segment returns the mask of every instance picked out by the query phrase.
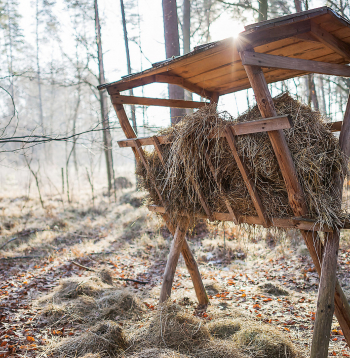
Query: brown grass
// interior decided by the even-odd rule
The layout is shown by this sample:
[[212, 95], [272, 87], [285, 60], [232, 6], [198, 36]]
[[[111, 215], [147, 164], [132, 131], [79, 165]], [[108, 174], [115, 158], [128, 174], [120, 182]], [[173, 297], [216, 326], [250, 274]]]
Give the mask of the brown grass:
[[[226, 112], [217, 113], [215, 106], [208, 106], [200, 109], [192, 115], [188, 115], [178, 124], [161, 132], [173, 138], [172, 144], [162, 146], [166, 164], [164, 169], [155, 151], [146, 154], [153, 175], [167, 204], [167, 209], [174, 219], [185, 210], [191, 215], [205, 214], [192, 182], [194, 179], [199, 184], [211, 210], [217, 212], [228, 212], [203, 154], [208, 153], [217, 173], [217, 179], [221, 184], [233, 208], [242, 215], [257, 215], [256, 211], [226, 140], [218, 138], [228, 124], [255, 120], [261, 117], [257, 105], [235, 120]], [[293, 119], [294, 127], [284, 131], [296, 168], [299, 180], [303, 188], [310, 216], [320, 223], [332, 226], [339, 223], [344, 219], [338, 204], [339, 193], [333, 188], [333, 177], [335, 172], [339, 171], [345, 175], [347, 171], [345, 161], [335, 137], [330, 131], [328, 125], [319, 113], [286, 94], [273, 99], [278, 115], [289, 114]], [[261, 200], [269, 218], [292, 217], [293, 213], [288, 201], [288, 197], [282, 175], [267, 133], [250, 134], [236, 137], [238, 151], [247, 166], [251, 178], [255, 184]], [[140, 162], [136, 172], [142, 177], [141, 186], [149, 192], [151, 203], [161, 205], [152, 183]], [[207, 135], [214, 130], [218, 134], [210, 140]]]
[[123, 352], [126, 349], [127, 345], [126, 339], [123, 331], [118, 324], [112, 321], [103, 321], [88, 329], [85, 333], [73, 338], [66, 338], [53, 348], [51, 352], [53, 356], [58, 358], [62, 357], [69, 358], [82, 357], [87, 354], [98, 354], [102, 357], [111, 357]]

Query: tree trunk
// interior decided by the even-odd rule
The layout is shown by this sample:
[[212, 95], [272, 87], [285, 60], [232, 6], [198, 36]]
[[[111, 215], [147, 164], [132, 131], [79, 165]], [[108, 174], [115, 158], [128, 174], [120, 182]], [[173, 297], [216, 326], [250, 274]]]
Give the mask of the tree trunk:
[[321, 75], [318, 75], [318, 83], [320, 90], [321, 88], [320, 103], [320, 108], [321, 112], [325, 115], [327, 115], [326, 106], [326, 102], [324, 86], [323, 75], [319, 74]]
[[259, 22], [267, 20], [268, 2], [268, 0], [259, 0]]
[[[109, 122], [107, 100], [105, 90], [99, 91], [100, 97], [101, 119], [102, 119], [103, 133], [104, 149], [106, 161], [107, 170], [108, 186], [108, 192], [110, 196], [111, 191], [114, 186], [114, 171], [113, 167], [112, 146], [112, 140], [110, 131], [109, 126]], [[94, 0], [95, 14], [95, 20], [96, 38], [98, 54], [99, 78], [99, 84], [104, 84], [105, 82], [103, 59], [102, 47], [101, 38], [101, 32], [98, 9], [98, 5], [97, 0]]]
[[[166, 55], [167, 58], [180, 55], [178, 24], [177, 11], [176, 0], [162, 0], [163, 14], [164, 32]], [[184, 90], [176, 85], [168, 85], [169, 91], [169, 98], [174, 99], [184, 99]], [[175, 124], [180, 121], [185, 114], [185, 110], [178, 108], [171, 108], [170, 111], [171, 119], [171, 123]]]
[[294, 1], [296, 12], [300, 12], [302, 11], [302, 7], [301, 0], [294, 0]]
[[313, 74], [309, 74], [308, 77], [309, 90], [308, 93], [309, 94], [308, 103], [309, 107], [310, 106], [312, 102], [314, 109], [315, 110], [319, 110], [318, 98], [317, 97], [316, 88]]
[[39, 104], [39, 108], [40, 124], [41, 124], [43, 133], [45, 132], [44, 130], [43, 109], [42, 104], [41, 83], [41, 73], [40, 69], [39, 52], [39, 0], [37, 0], [36, 3], [36, 50], [37, 70], [38, 91]]
[[[125, 47], [127, 63], [127, 68], [128, 74], [131, 74], [131, 65], [129, 47], [127, 29], [126, 24], [125, 11], [124, 4], [123, 0], [120, 0], [121, 11], [122, 17], [123, 28], [124, 38]], [[133, 128], [136, 134], [137, 134], [136, 114], [135, 113], [135, 105], [131, 105], [131, 113]], [[129, 95], [133, 97], [133, 89], [129, 89]]]
[[[182, 26], [183, 40], [183, 53], [184, 55], [190, 52], [190, 40], [191, 34], [190, 36], [191, 22], [191, 4], [190, 0], [184, 0], [183, 3], [183, 22]], [[191, 101], [193, 100], [191, 91], [184, 90], [185, 97], [186, 100], [190, 100]], [[188, 114], [193, 113], [193, 109], [187, 109], [186, 112]]]

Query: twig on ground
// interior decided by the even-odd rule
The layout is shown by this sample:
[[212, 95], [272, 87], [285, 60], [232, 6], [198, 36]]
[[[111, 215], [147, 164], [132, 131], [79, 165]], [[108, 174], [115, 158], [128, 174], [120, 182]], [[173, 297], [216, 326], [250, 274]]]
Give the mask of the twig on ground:
[[16, 237], [14, 237], [9, 240], [3, 244], [0, 248], [1, 251], [6, 245], [15, 240], [19, 238], [17, 235]]
[[9, 260], [24, 259], [41, 258], [45, 257], [44, 256], [36, 255], [32, 255], [30, 256], [23, 256], [7, 257], [1, 257], [0, 260]]
[[[123, 278], [118, 278], [112, 277], [113, 280], [118, 280], [123, 281], [136, 283], [141, 284], [147, 284], [150, 282], [148, 281], [141, 281], [133, 279]], [[97, 270], [90, 268], [86, 266], [80, 264], [74, 261], [71, 261], [71, 263], [79, 267], [80, 268], [84, 269], [88, 271], [97, 272]]]

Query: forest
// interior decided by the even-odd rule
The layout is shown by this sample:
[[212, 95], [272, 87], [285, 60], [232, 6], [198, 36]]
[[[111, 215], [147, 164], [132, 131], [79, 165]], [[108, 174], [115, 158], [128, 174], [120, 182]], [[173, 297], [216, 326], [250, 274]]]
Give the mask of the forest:
[[[336, 306], [326, 343], [329, 355], [313, 355], [312, 341], [317, 319], [320, 275], [302, 231], [320, 229], [320, 254], [324, 252], [333, 221], [347, 229], [349, 219], [336, 213], [338, 202], [330, 183], [333, 167], [342, 172], [339, 210], [349, 216], [349, 170], [348, 155], [339, 154], [339, 134], [332, 130], [349, 114], [350, 77], [320, 73], [299, 75], [267, 85], [277, 109], [278, 115], [286, 134], [290, 127], [283, 108], [292, 108], [294, 128], [286, 138], [299, 174], [304, 172], [303, 187], [311, 219], [299, 218], [289, 205], [283, 175], [272, 173], [275, 164], [263, 157], [273, 152], [258, 135], [251, 141], [238, 140], [239, 154], [251, 172], [250, 178], [237, 179], [224, 152], [228, 148], [217, 145], [211, 158], [216, 168], [193, 167], [193, 155], [211, 135], [210, 129], [230, 124], [243, 125], [245, 121], [261, 119], [259, 100], [251, 87], [221, 95], [215, 101], [197, 92], [161, 80], [123, 90], [136, 104], [124, 103], [128, 126], [140, 138], [152, 138], [153, 143], [140, 150], [140, 141], [126, 143], [126, 131], [107, 83], [133, 80], [133, 75], [146, 70], [157, 70], [167, 62], [201, 51], [212, 51], [221, 40], [232, 38], [233, 43], [251, 24], [325, 7], [334, 11], [341, 20], [350, 23], [350, 2], [341, 0], [0, 0], [0, 103], [0, 357], [171, 358], [199, 357], [258, 358], [295, 358], [310, 357], [350, 357], [349, 338]], [[350, 236], [346, 229], [341, 231], [333, 294], [342, 292], [342, 300], [350, 304]], [[178, 252], [168, 294], [162, 299], [177, 235], [181, 236], [181, 223], [186, 222], [183, 236], [203, 288], [198, 289], [184, 249]], [[178, 108], [138, 104], [137, 97], [180, 100], [198, 104], [197, 108]], [[298, 221], [299, 226], [277, 227], [274, 222], [278, 205], [284, 216]], [[187, 157], [175, 157], [175, 144], [187, 148]], [[239, 222], [230, 208], [230, 202], [246, 217]], [[314, 194], [312, 184], [322, 181], [325, 187]], [[160, 156], [160, 144], [174, 145]], [[224, 212], [234, 218], [226, 221], [216, 214]], [[259, 194], [267, 212], [259, 213]], [[198, 292], [202, 289], [207, 301], [203, 306]], [[292, 139], [299, 133], [305, 134], [305, 141]], [[225, 160], [220, 168], [215, 160], [219, 155]], [[237, 192], [228, 192], [241, 179]], [[312, 156], [316, 150], [322, 151], [315, 160]], [[201, 160], [209, 163], [208, 152]], [[196, 186], [192, 179], [203, 182]], [[312, 124], [303, 124], [304, 117]], [[263, 221], [251, 220], [254, 215]], [[212, 180], [202, 179], [212, 174]]]

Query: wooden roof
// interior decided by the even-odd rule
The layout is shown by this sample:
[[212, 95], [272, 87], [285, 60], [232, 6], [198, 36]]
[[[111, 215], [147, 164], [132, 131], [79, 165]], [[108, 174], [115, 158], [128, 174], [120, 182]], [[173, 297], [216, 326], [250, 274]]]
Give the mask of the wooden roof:
[[[328, 64], [350, 64], [350, 23], [327, 7], [323, 7], [246, 26], [244, 31], [235, 39], [231, 38], [197, 47], [189, 54], [153, 64], [151, 69], [124, 77], [119, 81], [99, 86], [99, 90], [106, 88], [110, 94], [115, 94], [128, 89], [155, 82], [174, 83], [209, 98], [214, 93], [222, 95], [251, 87], [238, 50], [249, 48], [255, 52], [249, 54], [245, 64], [253, 65], [252, 61], [262, 66], [267, 83], [280, 81], [313, 72], [331, 74], [327, 69], [321, 70], [314, 70], [315, 64], [304, 60], [303, 71], [297, 62], [291, 70], [289, 64], [283, 65], [283, 59], [272, 56], [251, 58], [260, 54], [281, 56], [297, 59], [319, 61]], [[349, 67], [332, 65], [335, 69], [340, 68], [333, 74], [338, 74], [350, 76]], [[275, 59], [279, 60], [278, 68], [273, 67]]]

